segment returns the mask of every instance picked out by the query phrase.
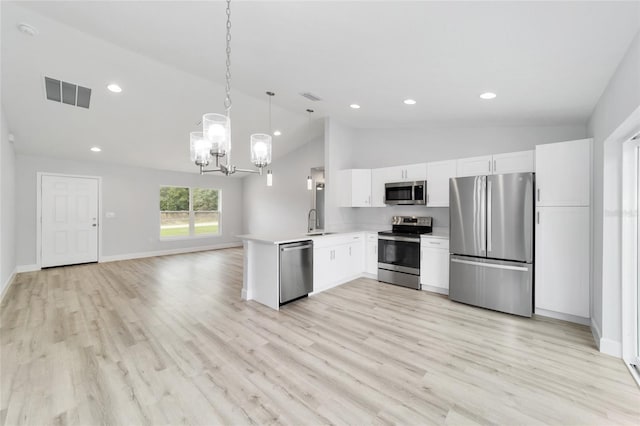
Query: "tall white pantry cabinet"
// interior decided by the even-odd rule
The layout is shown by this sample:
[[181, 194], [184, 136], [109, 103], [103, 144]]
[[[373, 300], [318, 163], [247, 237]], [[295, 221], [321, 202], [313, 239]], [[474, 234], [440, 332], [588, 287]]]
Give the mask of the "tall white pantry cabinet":
[[591, 165], [591, 138], [573, 141], [541, 145], [536, 146], [535, 165], [536, 169], [535, 266], [535, 310], [537, 314], [588, 324], [590, 315], [590, 243]]

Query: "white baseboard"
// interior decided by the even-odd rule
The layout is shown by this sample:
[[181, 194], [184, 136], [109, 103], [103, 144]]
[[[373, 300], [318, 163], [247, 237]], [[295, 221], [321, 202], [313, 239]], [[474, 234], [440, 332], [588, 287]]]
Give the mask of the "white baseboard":
[[251, 292], [249, 292], [245, 289], [243, 288], [241, 292], [241, 299], [244, 300], [252, 300], [253, 297], [252, 296]]
[[622, 357], [622, 349], [621, 342], [606, 338], [603, 338], [600, 330], [596, 322], [592, 320], [590, 324], [593, 337], [598, 348], [600, 352], [609, 355], [620, 358]]
[[592, 319], [590, 324], [593, 338], [599, 351], [600, 350], [601, 342], [601, 333], [599, 328], [596, 322]]
[[448, 295], [449, 293], [448, 289], [447, 289], [440, 287], [425, 285], [421, 285], [421, 290], [432, 292], [445, 295]]
[[40, 266], [36, 264], [30, 264], [28, 265], [20, 265], [16, 266], [16, 271], [17, 273], [30, 272], [42, 270]]
[[599, 348], [600, 352], [609, 355], [619, 358], [621, 358], [622, 355], [621, 342], [606, 338], [601, 338]]
[[149, 252], [141, 252], [107, 256], [101, 256], [99, 263], [127, 260], [150, 257], [160, 256], [189, 253], [212, 250], [236, 247], [242, 247], [242, 242], [231, 242], [229, 243], [224, 243], [212, 245], [186, 248], [174, 249]]
[[535, 314], [538, 315], [571, 322], [589, 326], [592, 324], [590, 318], [587, 318], [553, 311], [541, 309], [536, 307], [535, 310]]
[[0, 293], [0, 303], [2, 302], [8, 290], [13, 283], [17, 273], [17, 269], [16, 267], [3, 284], [2, 282], [2, 290]]

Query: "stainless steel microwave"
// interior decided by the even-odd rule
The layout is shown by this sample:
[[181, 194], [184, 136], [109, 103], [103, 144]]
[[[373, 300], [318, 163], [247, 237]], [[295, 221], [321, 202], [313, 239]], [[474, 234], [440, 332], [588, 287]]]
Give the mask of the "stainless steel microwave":
[[415, 181], [411, 182], [385, 183], [384, 203], [388, 205], [426, 205], [426, 181]]

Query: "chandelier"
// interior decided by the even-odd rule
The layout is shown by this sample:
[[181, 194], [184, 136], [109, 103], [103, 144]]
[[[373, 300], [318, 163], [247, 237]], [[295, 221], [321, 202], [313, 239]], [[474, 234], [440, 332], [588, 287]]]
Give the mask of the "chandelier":
[[[231, 163], [231, 123], [230, 116], [232, 103], [231, 98], [231, 13], [230, 6], [231, 0], [226, 1], [226, 71], [225, 76], [226, 80], [224, 105], [226, 114], [208, 113], [203, 115], [202, 120], [203, 132], [190, 132], [190, 141], [191, 160], [198, 166], [201, 174], [213, 172], [219, 172], [227, 176], [239, 172], [263, 174], [263, 169], [271, 163], [272, 139], [271, 134], [259, 133], [252, 134], [250, 138], [251, 160], [257, 169], [246, 169], [238, 168]], [[271, 171], [267, 171], [267, 185], [271, 186], [272, 182]], [[271, 97], [275, 94], [268, 92], [269, 97], [269, 113], [271, 116]], [[215, 167], [207, 169], [212, 160], [215, 161]]]

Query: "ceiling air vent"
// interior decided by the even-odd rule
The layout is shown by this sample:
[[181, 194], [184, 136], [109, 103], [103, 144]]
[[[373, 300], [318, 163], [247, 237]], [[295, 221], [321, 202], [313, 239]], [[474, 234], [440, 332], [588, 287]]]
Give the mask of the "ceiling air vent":
[[323, 100], [321, 98], [313, 94], [308, 92], [303, 92], [305, 93], [300, 93], [300, 95], [311, 101], [315, 102]]
[[48, 77], [44, 77], [45, 81], [46, 98], [52, 101], [59, 102], [88, 109], [90, 105], [91, 89], [55, 79]]

